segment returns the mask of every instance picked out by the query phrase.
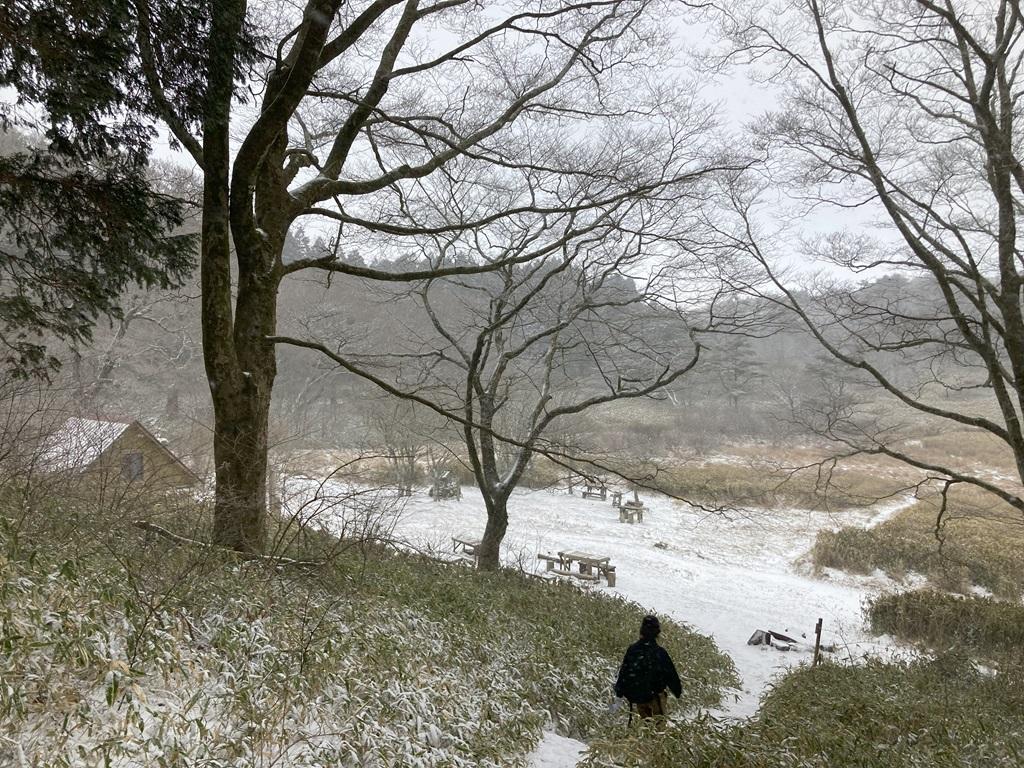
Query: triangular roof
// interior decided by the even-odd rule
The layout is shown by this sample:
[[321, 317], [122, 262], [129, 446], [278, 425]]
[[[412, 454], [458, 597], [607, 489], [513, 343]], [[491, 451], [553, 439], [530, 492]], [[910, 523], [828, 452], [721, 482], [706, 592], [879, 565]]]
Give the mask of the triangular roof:
[[40, 457], [41, 466], [48, 472], [71, 471], [82, 471], [89, 467], [131, 427], [136, 427], [155, 445], [197, 482], [200, 478], [156, 437], [138, 421], [126, 422], [104, 421], [71, 417], [45, 441]]
[[201, 478], [192, 470], [157, 437], [140, 422], [134, 421], [129, 426], [136, 426], [146, 435], [151, 439], [153, 443], [159, 447], [170, 459], [176, 463], [193, 478], [195, 482], [201, 482]]
[[93, 463], [130, 427], [130, 423], [95, 420], [71, 417], [45, 441], [40, 456], [40, 462], [45, 469], [52, 472], [84, 469]]

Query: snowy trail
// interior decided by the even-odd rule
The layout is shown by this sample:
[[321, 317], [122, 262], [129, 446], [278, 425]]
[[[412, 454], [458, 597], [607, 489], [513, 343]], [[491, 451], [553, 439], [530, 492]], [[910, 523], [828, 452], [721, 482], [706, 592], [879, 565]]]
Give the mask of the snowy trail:
[[[708, 634], [734, 661], [742, 681], [742, 690], [723, 707], [721, 714], [744, 717], [756, 711], [759, 697], [774, 674], [808, 659], [804, 652], [782, 653], [745, 644], [755, 629], [773, 629], [799, 638], [805, 633], [812, 643], [816, 618], [824, 618], [823, 643], [844, 647], [842, 653], [856, 656], [888, 647], [864, 633], [862, 599], [888, 584], [885, 579], [867, 579], [838, 575], [832, 580], [813, 579], [792, 564], [809, 550], [817, 531], [845, 524], [866, 525], [890, 514], [891, 509], [856, 510], [839, 515], [795, 510], [763, 512], [729, 520], [698, 511], [667, 498], [644, 498], [648, 509], [642, 524], [620, 524], [611, 503], [546, 491], [519, 490], [509, 500], [510, 525], [503, 547], [503, 559], [535, 569], [537, 552], [577, 549], [609, 556], [618, 571], [615, 592]], [[452, 535], [480, 536], [484, 522], [483, 503], [476, 488], [465, 487], [463, 500], [435, 502], [424, 496], [412, 498], [394, 534], [414, 544], [448, 551]], [[685, 675], [685, 660], [678, 660], [681, 674]]]
[[[891, 516], [909, 501], [832, 514], [799, 510], [762, 511], [728, 519], [704, 513], [665, 497], [644, 496], [646, 511], [643, 524], [622, 524], [609, 501], [588, 500], [562, 492], [517, 490], [509, 500], [509, 526], [501, 554], [505, 562], [537, 570], [536, 553], [578, 549], [609, 557], [617, 572], [617, 586], [611, 590], [713, 637], [718, 646], [734, 660], [742, 687], [727, 699], [717, 714], [742, 718], [755, 713], [761, 695], [772, 678], [789, 667], [810, 661], [809, 653], [797, 651], [786, 653], [745, 644], [756, 629], [772, 629], [812, 643], [816, 618], [824, 618], [823, 644], [835, 644], [844, 657], [883, 652], [895, 647], [885, 638], [873, 638], [864, 631], [862, 600], [893, 585], [883, 577], [855, 577], [835, 572], [826, 579], [811, 578], [805, 565], [793, 564], [808, 552], [818, 531], [846, 525], [871, 526]], [[463, 499], [434, 502], [423, 493], [410, 499], [395, 528], [395, 537], [421, 549], [451, 552], [451, 537], [480, 538], [486, 514], [477, 488], [463, 487]], [[583, 745], [548, 732], [531, 758], [532, 768], [572, 768]], [[681, 676], [686, 676], [686, 659], [676, 659]]]
[[574, 768], [581, 758], [586, 749], [586, 745], [576, 740], [564, 737], [548, 731], [543, 736], [538, 746], [529, 757], [529, 765], [533, 768]]

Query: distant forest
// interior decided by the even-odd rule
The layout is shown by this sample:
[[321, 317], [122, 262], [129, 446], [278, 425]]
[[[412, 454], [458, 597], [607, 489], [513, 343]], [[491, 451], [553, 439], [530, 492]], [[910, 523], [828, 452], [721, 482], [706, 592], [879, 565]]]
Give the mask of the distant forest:
[[[709, 333], [699, 337], [704, 349], [697, 368], [674, 385], [641, 403], [615, 403], [604, 409], [621, 415], [610, 422], [601, 414], [590, 414], [558, 423], [556, 430], [586, 435], [586, 442], [595, 449], [628, 449], [643, 434], [645, 448], [663, 452], [688, 447], [698, 452], [713, 451], [730, 442], [784, 440], [802, 432], [794, 417], [794, 409], [810, 407], [842, 389], [848, 395], [878, 396], [869, 386], [858, 391], [857, 378], [837, 364], [810, 339], [795, 316], [761, 307], [762, 322], [747, 334]], [[179, 437], [193, 433], [194, 450], [200, 453], [210, 409], [201, 348], [198, 286], [188, 285], [179, 290], [138, 292], [126, 298], [124, 318], [98, 326], [92, 346], [59, 353], [66, 362], [55, 378], [57, 391], [85, 413], [141, 419]], [[396, 408], [375, 386], [314, 353], [284, 346], [278, 348], [278, 371], [272, 413], [272, 444], [295, 448], [318, 446], [351, 450], [374, 444], [374, 414]], [[399, 352], [416, 322], [417, 300], [409, 289], [337, 274], [328, 284], [293, 276], [282, 285], [279, 321], [283, 332], [293, 331], [356, 351], [365, 357]], [[877, 366], [902, 387], [925, 390], [935, 377], [962, 382], [962, 393], [936, 387], [935, 396], [971, 398], [978, 374], [953, 356], [916, 358], [906, 350], [875, 353]], [[854, 294], [861, 304], [885, 306], [893, 313], [923, 315], [938, 302], [928, 280], [890, 275], [863, 281]], [[432, 296], [438, 311], [452, 310], [475, 299], [474, 285], [492, 278], [485, 275], [445, 282]], [[597, 374], [582, 360], [565, 368], [571, 385], [584, 390], [600, 386]], [[288, 240], [286, 259], [299, 259], [323, 250], [325, 245], [301, 234]], [[445, 428], [437, 416], [408, 405], [423, 420], [424, 428], [436, 432]], [[411, 269], [417, 263], [412, 256], [391, 262], [384, 268]], [[621, 278], [615, 290], [632, 291], [629, 281]], [[870, 327], [862, 320], [862, 329], [881, 335], [887, 329]], [[346, 257], [360, 264], [358, 253]]]

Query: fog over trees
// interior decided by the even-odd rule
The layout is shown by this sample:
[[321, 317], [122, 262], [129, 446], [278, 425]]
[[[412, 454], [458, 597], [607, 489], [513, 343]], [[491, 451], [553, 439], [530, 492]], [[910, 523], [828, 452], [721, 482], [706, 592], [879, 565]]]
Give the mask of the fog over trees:
[[[300, 15], [278, 17], [278, 29], [259, 39], [239, 2], [209, 5], [209, 52], [191, 113], [176, 106], [174, 96], [190, 89], [158, 54], [153, 28], [186, 37], [195, 31], [180, 27], [181, 17], [152, 6], [138, 7], [138, 55], [156, 113], [204, 172], [201, 261], [204, 353], [214, 406], [214, 446], [217, 481], [216, 542], [246, 551], [262, 548], [268, 420], [276, 368], [274, 346], [278, 284], [287, 275], [312, 270], [396, 281], [491, 270], [495, 263], [451, 264], [441, 252], [426, 270], [401, 273], [354, 265], [345, 260], [346, 250], [368, 237], [374, 249], [409, 238], [470, 230], [529, 212], [569, 236], [606, 207], [673, 182], [697, 169], [679, 166], [676, 156], [689, 150], [662, 135], [657, 141], [646, 126], [664, 112], [673, 85], [630, 76], [643, 54], [645, 71], [660, 42], [655, 3], [618, 0], [522, 11], [506, 17], [462, 3], [375, 2], [360, 9], [310, 2]], [[287, 264], [281, 256], [288, 231], [296, 221], [318, 216], [338, 223], [338, 235], [323, 253]], [[258, 110], [233, 154], [229, 148], [238, 70], [261, 87]], [[630, 134], [634, 115], [642, 116], [644, 128], [629, 141], [610, 142], [605, 155], [573, 151], [574, 123], [603, 121], [606, 136]], [[461, 206], [434, 207], [434, 178], [457, 182], [452, 193]], [[738, 163], [711, 157], [696, 160], [697, 165], [735, 167]], [[238, 269], [236, 294], [232, 296], [231, 254]], [[528, 251], [516, 259], [521, 264], [539, 255]], [[556, 143], [569, 150], [558, 154], [545, 149]]]
[[[902, 427], [906, 410], [985, 432], [1005, 445], [1022, 477], [1020, 263], [1015, 229], [1022, 185], [1013, 99], [1021, 20], [1014, 2], [974, 9], [918, 1], [883, 10], [868, 3], [808, 3], [783, 9], [727, 2], [703, 4], [677, 18], [708, 31], [699, 66], [681, 65], [663, 2], [623, 0], [503, 8], [381, 0], [361, 5], [127, 2], [66, 13], [60, 29], [47, 26], [54, 4], [24, 3], [5, 25], [4, 81], [21, 99], [5, 107], [7, 184], [3, 318], [9, 365], [23, 374], [42, 373], [63, 358], [58, 381], [91, 407], [134, 408], [211, 428], [216, 482], [215, 542], [247, 552], [262, 549], [270, 444], [379, 447], [407, 492], [423, 460], [416, 439], [383, 423], [423, 420], [455, 464], [463, 462], [488, 500], [487, 567], [495, 567], [508, 496], [538, 452], [568, 467], [612, 471], [605, 458], [635, 439], [596, 424], [636, 399], [656, 415], [629, 426], [656, 436], [656, 452], [706, 452], [725, 441], [801, 436], [830, 443], [836, 456], [887, 455], [943, 483], [973, 485], [1021, 509], [1020, 493], [965, 466], [915, 454]], [[722, 122], [705, 85], [716, 77], [752, 76], [772, 86], [778, 107], [744, 131]], [[62, 49], [106, 48], [103, 65], [70, 72], [55, 66]], [[193, 167], [149, 163], [155, 129], [163, 132]], [[361, 412], [367, 397], [406, 400]], [[821, 210], [849, 212], [838, 228]], [[51, 217], [36, 231], [31, 209]], [[197, 271], [187, 271], [198, 233]], [[95, 194], [118, 204], [99, 211]]]
[[[911, 411], [987, 432], [1012, 454], [1018, 480], [1024, 480], [1024, 322], [1018, 226], [1024, 183], [1017, 118], [1017, 78], [1024, 59], [1024, 20], [1018, 3], [968, 4], [921, 2], [879, 5], [811, 1], [781, 13], [725, 3], [711, 13], [727, 38], [718, 63], [746, 62], [780, 90], [779, 108], [753, 134], [766, 150], [766, 181], [738, 183], [731, 189], [736, 213], [735, 241], [771, 278], [770, 289], [749, 291], [792, 312], [822, 349], [856, 378]], [[978, 471], [917, 455], [899, 430], [900, 414], [881, 416], [848, 399], [819, 412], [810, 427], [841, 446], [844, 455], [883, 454], [932, 474], [946, 489], [958, 483], [977, 487], [1024, 511], [1024, 496]], [[763, 216], [768, 186], [781, 188], [806, 211], [820, 207], [853, 212], [863, 221], [824, 235], [807, 233], [802, 245], [808, 257], [853, 274], [891, 272], [903, 277], [862, 287], [827, 275], [811, 283], [804, 294], [779, 266], [779, 246]], [[978, 393], [997, 407], [994, 411], [949, 400], [958, 393]], [[901, 362], [899, 374], [884, 366], [893, 357]]]
[[4, 0], [0, 23], [0, 765], [450, 766], [920, 768], [1018, 766], [1024, 746], [1024, 261], [1018, 224], [1024, 208], [1021, 113], [1024, 9], [1012, 0]]
[[[558, 421], [614, 401], [647, 398], [680, 383], [699, 362], [702, 347], [697, 334], [739, 328], [748, 318], [721, 317], [707, 309], [726, 293], [721, 279], [704, 275], [704, 259], [711, 258], [723, 273], [728, 267], [714, 249], [716, 241], [698, 216], [659, 192], [657, 197], [632, 196], [625, 205], [609, 209], [580, 232], [553, 238], [542, 219], [535, 230], [523, 219], [445, 239], [444, 246], [457, 252], [487, 245], [496, 256], [481, 255], [484, 263], [497, 259], [505, 263], [483, 275], [426, 280], [418, 287], [380, 295], [401, 320], [402, 330], [384, 343], [375, 333], [365, 340], [344, 332], [331, 318], [320, 318], [306, 333], [323, 341], [277, 335], [276, 343], [313, 349], [389, 393], [445, 416], [463, 430], [460, 448], [488, 505], [480, 562], [482, 567], [497, 568], [499, 547], [508, 524], [507, 501], [537, 451], [568, 467], [577, 446], [551, 444], [548, 434]], [[699, 213], [712, 203], [704, 173], [693, 173], [683, 188]], [[429, 265], [438, 243], [428, 241], [418, 262]], [[539, 254], [524, 262], [522, 254], [533, 251]]]

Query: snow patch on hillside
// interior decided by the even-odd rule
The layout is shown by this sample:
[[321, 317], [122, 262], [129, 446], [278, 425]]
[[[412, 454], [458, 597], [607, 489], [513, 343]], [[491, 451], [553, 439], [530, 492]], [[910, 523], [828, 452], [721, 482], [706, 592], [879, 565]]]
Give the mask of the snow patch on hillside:
[[[824, 619], [823, 643], [836, 646], [844, 659], [891, 650], [890, 640], [870, 637], [863, 626], [862, 603], [867, 596], [894, 586], [885, 576], [850, 577], [835, 571], [821, 580], [799, 565], [819, 530], [848, 525], [870, 526], [894, 514], [910, 501], [894, 501], [883, 506], [832, 513], [802, 510], [755, 510], [729, 516], [710, 514], [665, 497], [644, 497], [647, 510], [643, 524], [619, 524], [616, 510], [608, 503], [550, 490], [519, 490], [509, 499], [509, 529], [501, 551], [504, 562], [540, 573], [536, 553], [578, 549], [609, 557], [617, 569], [617, 587], [593, 587], [616, 593], [709, 635], [732, 657], [742, 680], [741, 690], [732, 693], [719, 714], [740, 717], [752, 715], [772, 678], [792, 666], [810, 661], [808, 653], [749, 646], [745, 642], [756, 629], [771, 629], [812, 643], [816, 618]], [[480, 538], [486, 521], [483, 502], [477, 488], [465, 487], [462, 499], [435, 502], [421, 492], [409, 499], [394, 527], [393, 535], [414, 549], [451, 553], [451, 537]], [[686, 659], [676, 659], [681, 675], [686, 676]]]
[[528, 758], [530, 768], [573, 768], [579, 761], [587, 748], [585, 744], [576, 740], [564, 737], [550, 731], [546, 731], [537, 747]]

